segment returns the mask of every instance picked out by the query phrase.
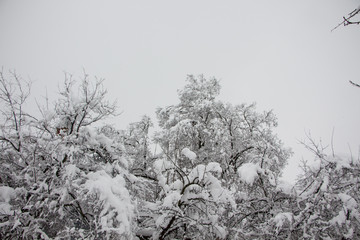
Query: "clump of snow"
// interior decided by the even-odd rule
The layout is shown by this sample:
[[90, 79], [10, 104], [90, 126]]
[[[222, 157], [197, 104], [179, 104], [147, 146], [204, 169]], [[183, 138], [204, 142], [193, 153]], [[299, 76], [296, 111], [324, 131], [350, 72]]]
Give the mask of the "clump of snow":
[[290, 222], [292, 222], [293, 216], [293, 214], [289, 212], [286, 212], [282, 213], [278, 213], [273, 219], [274, 222], [278, 232], [279, 230], [283, 225], [286, 220]]
[[341, 209], [338, 214], [338, 215], [331, 219], [330, 222], [333, 226], [334, 225], [337, 223], [340, 225], [346, 222], [347, 217], [346, 215], [348, 210], [350, 210], [354, 211], [355, 215], [357, 212], [357, 205], [358, 205], [355, 199], [348, 195], [344, 193], [340, 193], [339, 195], [338, 193], [338, 197], [343, 203], [343, 205], [344, 209]]
[[272, 186], [276, 186], [276, 180], [274, 175], [271, 171], [267, 171], [267, 174], [269, 182]]
[[350, 228], [346, 234], [344, 234], [344, 238], [349, 239], [353, 239], [353, 236], [354, 232], [353, 228]]
[[220, 182], [218, 179], [211, 175], [209, 175], [206, 180], [207, 180], [209, 189], [209, 191], [214, 199], [217, 200], [221, 200], [225, 202], [226, 201], [228, 196], [226, 196], [226, 192], [225, 191], [222, 187]]
[[216, 235], [220, 238], [218, 239], [225, 239], [227, 233], [225, 229], [225, 228], [222, 227], [218, 225], [216, 227], [215, 225], [216, 233], [215, 231]]
[[339, 170], [343, 168], [351, 168], [351, 165], [350, 165], [352, 161], [351, 158], [344, 156], [340, 156], [337, 155], [333, 156], [327, 156], [326, 160], [330, 162], [332, 162], [336, 164], [336, 169]]
[[[132, 222], [133, 212], [134, 210], [129, 193], [125, 185], [126, 184], [124, 179], [120, 174], [113, 178], [109, 175], [103, 170], [101, 170], [96, 172], [92, 172], [87, 175], [88, 180], [86, 181], [85, 186], [89, 191], [97, 194], [101, 203], [102, 210], [100, 214], [100, 223], [103, 231], [114, 230], [120, 234], [124, 234], [131, 233]], [[112, 218], [116, 218], [118, 224], [114, 226], [115, 222]]]
[[80, 172], [80, 169], [75, 166], [77, 165], [71, 164], [70, 164], [65, 167], [65, 171], [64, 178], [67, 177], [70, 179], [73, 179], [76, 174]]
[[329, 220], [330, 224], [335, 225], [337, 222], [340, 226], [343, 222], [344, 224], [346, 220], [346, 217], [344, 211], [345, 210], [340, 210], [339, 214], [333, 218], [330, 221]]
[[175, 205], [176, 205], [179, 200], [180, 200], [181, 196], [179, 192], [178, 191], [174, 191], [170, 193], [164, 198], [163, 203], [163, 207], [171, 208]]
[[15, 191], [16, 190], [12, 188], [7, 186], [0, 186], [0, 202], [9, 202], [12, 197], [14, 196]]
[[193, 161], [196, 159], [197, 155], [189, 149], [188, 148], [184, 148], [181, 152], [181, 154], [182, 154], [190, 160]]
[[179, 180], [176, 180], [175, 182], [171, 184], [171, 189], [178, 190], [180, 191], [183, 187], [183, 183]]
[[223, 172], [222, 171], [222, 169], [219, 163], [215, 162], [210, 162], [209, 164], [208, 162], [207, 168], [206, 166], [207, 171], [219, 173]]
[[[165, 221], [167, 217], [167, 214], [163, 214], [161, 215], [156, 219], [155, 224], [158, 228], [160, 226], [163, 227], [166, 223], [166, 221]], [[158, 238], [153, 238], [156, 239]]]
[[3, 215], [12, 215], [13, 213], [13, 211], [11, 211], [11, 205], [9, 203], [5, 202], [0, 202], [0, 214]]
[[248, 184], [252, 185], [255, 180], [258, 176], [258, 171], [259, 173], [261, 169], [260, 168], [257, 164], [249, 163], [245, 163], [238, 169], [238, 173], [242, 181], [246, 182]]
[[13, 196], [14, 198], [15, 193], [15, 189], [12, 188], [7, 186], [0, 186], [0, 214], [11, 215], [13, 214], [13, 211], [11, 211], [11, 206], [9, 203], [9, 202]]
[[158, 174], [172, 167], [172, 163], [171, 162], [164, 159], [159, 159], [155, 161], [153, 165], [154, 167], [155, 172]]
[[316, 159], [311, 163], [309, 163], [309, 167], [312, 172], [316, 172], [319, 171], [319, 170], [321, 166], [321, 161], [320, 159]]
[[289, 183], [285, 181], [280, 181], [277, 186], [276, 189], [278, 191], [280, 191], [286, 194], [291, 194], [293, 192], [294, 186]]
[[311, 215], [307, 221], [308, 225], [309, 224], [315, 221], [319, 218], [318, 214], [315, 213]]
[[321, 191], [327, 191], [329, 182], [329, 177], [327, 176], [325, 176], [323, 180], [323, 182], [321, 186]]
[[357, 207], [357, 203], [355, 199], [348, 195], [344, 193], [340, 193], [339, 195], [338, 193], [338, 196], [344, 204], [344, 206], [348, 209], [355, 209]]
[[192, 180], [196, 178], [197, 176], [201, 181], [204, 177], [205, 172], [206, 168], [205, 165], [201, 164], [198, 165], [194, 168], [192, 170], [189, 175], [189, 178]]

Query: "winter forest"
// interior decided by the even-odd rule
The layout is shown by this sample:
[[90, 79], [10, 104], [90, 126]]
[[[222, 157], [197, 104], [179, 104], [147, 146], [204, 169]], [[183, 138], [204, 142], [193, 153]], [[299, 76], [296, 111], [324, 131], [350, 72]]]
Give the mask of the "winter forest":
[[[177, 91], [178, 104], [160, 106], [156, 111], [157, 120], [145, 115], [125, 129], [118, 129], [107, 122], [107, 118], [119, 115], [117, 102], [109, 101], [103, 80], [84, 73], [80, 78], [66, 74], [55, 101], [37, 102], [37, 113], [27, 110], [33, 84], [15, 71], [0, 70], [0, 103], [1, 108], [0, 135], [0, 239], [220, 239], [360, 239], [360, 161], [359, 156], [341, 157], [334, 150], [309, 137], [306, 147], [315, 160], [310, 162], [302, 161], [301, 172], [293, 186], [280, 178], [293, 151], [285, 145], [274, 131], [277, 126], [277, 118], [272, 111], [258, 111], [255, 104], [228, 103], [218, 99], [221, 87], [218, 79], [192, 75], [187, 76], [185, 87]], [[359, 24], [345, 18], [341, 25]], [[360, 85], [355, 81], [350, 84], [360, 92]], [[351, 18], [360, 12], [359, 8], [350, 14]], [[152, 134], [155, 122], [158, 126]]]

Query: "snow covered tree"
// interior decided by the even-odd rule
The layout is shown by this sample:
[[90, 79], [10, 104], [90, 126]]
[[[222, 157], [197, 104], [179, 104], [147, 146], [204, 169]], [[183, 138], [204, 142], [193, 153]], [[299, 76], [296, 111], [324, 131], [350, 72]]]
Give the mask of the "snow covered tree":
[[[188, 199], [187, 193], [208, 207], [208, 202], [214, 203], [214, 207], [217, 217], [215, 222], [206, 221], [202, 222], [192, 218], [191, 214], [177, 205], [177, 209], [167, 210], [167, 218], [159, 217], [163, 222], [157, 220], [157, 226], [160, 226], [160, 236], [165, 231], [174, 231], [172, 237], [176, 237], [175, 229], [180, 236], [190, 226], [197, 226], [196, 232], [201, 231], [203, 236], [213, 231], [205, 226], [221, 229], [221, 235], [211, 236], [221, 238], [250, 237], [263, 234], [264, 225], [271, 217], [271, 207], [276, 199], [274, 195], [277, 183], [290, 152], [284, 148], [271, 129], [277, 125], [275, 116], [271, 111], [260, 114], [255, 111], [255, 105], [237, 105], [225, 104], [215, 99], [220, 93], [220, 83], [215, 79], [206, 80], [202, 75], [197, 78], [193, 76], [188, 76], [187, 85], [179, 93], [180, 104], [158, 109], [157, 113], [160, 127], [163, 129], [155, 134], [155, 140], [163, 150], [162, 164], [166, 167], [162, 169], [162, 180], [162, 201], [166, 201], [171, 196], [176, 195], [178, 203]], [[217, 199], [214, 194], [207, 195], [206, 191], [213, 188], [207, 185], [211, 182], [207, 180], [194, 192], [180, 191], [181, 195], [172, 190], [174, 184], [180, 189], [188, 185], [198, 185], [199, 179], [194, 180], [190, 177], [196, 169], [207, 169], [208, 164], [212, 166], [218, 163], [217, 174], [211, 176], [218, 180], [215, 185], [217, 190], [222, 192], [223, 198]], [[202, 210], [197, 203], [193, 202], [189, 205], [201, 210], [205, 218], [212, 218], [210, 213]]]
[[84, 238], [89, 239], [110, 238], [114, 237], [128, 239], [133, 236], [134, 228], [133, 219], [135, 207], [127, 187], [127, 181], [129, 161], [121, 155], [124, 146], [119, 146], [116, 141], [108, 137], [99, 129], [94, 128], [93, 124], [102, 120], [115, 112], [115, 105], [105, 99], [106, 92], [102, 87], [101, 79], [93, 84], [85, 74], [78, 88], [72, 78], [66, 78], [63, 89], [59, 92], [61, 96], [55, 103], [54, 112], [48, 109], [42, 109], [42, 119], [37, 119], [26, 113], [23, 107], [30, 91], [28, 85], [23, 83], [17, 75], [12, 75], [16, 81], [7, 78], [1, 73], [1, 98], [5, 120], [2, 126], [1, 145], [1, 183], [1, 227], [0, 234], [1, 238], [41, 239], [56, 238]]

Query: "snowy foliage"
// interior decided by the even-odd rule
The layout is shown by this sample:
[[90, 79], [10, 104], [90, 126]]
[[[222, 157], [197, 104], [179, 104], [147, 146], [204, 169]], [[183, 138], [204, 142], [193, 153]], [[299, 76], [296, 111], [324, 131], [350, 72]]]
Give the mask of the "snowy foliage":
[[[13, 72], [8, 76], [0, 73], [0, 98], [3, 110], [0, 138], [0, 239], [356, 239], [360, 238], [359, 180], [360, 160], [325, 153], [324, 149], [312, 141], [307, 147], [314, 153], [315, 159], [311, 164], [304, 162], [303, 171], [295, 186], [280, 180], [281, 173], [292, 151], [286, 149], [273, 131], [277, 124], [276, 116], [270, 111], [258, 114], [254, 104], [234, 105], [217, 100], [221, 87], [217, 79], [189, 76], [185, 87], [178, 91], [180, 102], [176, 105], [159, 108], [157, 114], [160, 130], [155, 133], [152, 141], [148, 131], [153, 125], [151, 119], [145, 116], [124, 130], [118, 130], [102, 121], [115, 112], [115, 105], [105, 100], [106, 92], [102, 86], [102, 80], [91, 81], [86, 74], [79, 84], [67, 75], [59, 97], [51, 107], [40, 107], [41, 117], [35, 117], [25, 111], [25, 104], [30, 92], [30, 85]], [[151, 153], [149, 146], [155, 144], [161, 152]]]

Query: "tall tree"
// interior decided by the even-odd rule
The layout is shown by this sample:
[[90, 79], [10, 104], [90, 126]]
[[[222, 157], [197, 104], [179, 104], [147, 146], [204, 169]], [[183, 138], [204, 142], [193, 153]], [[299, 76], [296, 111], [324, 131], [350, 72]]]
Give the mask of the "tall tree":
[[[173, 185], [177, 185], [177, 210], [166, 212], [171, 215], [165, 223], [160, 224], [160, 232], [171, 231], [174, 237], [188, 229], [188, 226], [198, 226], [194, 233], [206, 231], [210, 232], [214, 231], [204, 226], [211, 226], [221, 230], [221, 238], [228, 237], [250, 236], [252, 233], [263, 234], [263, 224], [270, 218], [272, 202], [276, 200], [274, 190], [290, 152], [284, 148], [272, 130], [277, 124], [275, 116], [271, 111], [259, 114], [255, 110], [255, 105], [236, 105], [226, 104], [216, 99], [220, 92], [220, 84], [215, 78], [208, 80], [201, 76], [197, 77], [189, 76], [185, 88], [179, 91], [180, 104], [158, 109], [157, 114], [162, 130], [156, 133], [155, 140], [161, 147], [164, 154], [160, 164], [163, 188], [163, 202], [174, 194]], [[200, 221], [188, 212], [188, 205], [182, 206], [183, 202], [188, 199], [185, 189], [189, 185], [197, 185], [201, 186], [188, 192], [197, 200], [205, 204], [200, 208], [198, 202], [189, 204], [195, 204], [207, 218], [211, 218], [211, 214], [202, 209], [206, 206], [210, 206], [209, 202], [214, 203], [214, 212], [217, 216], [217, 222]], [[212, 172], [211, 179], [218, 179], [214, 182], [202, 177], [191, 178], [195, 172], [199, 172], [205, 176]], [[216, 188], [222, 193], [222, 198], [215, 198], [216, 194], [207, 194], [203, 191]], [[217, 166], [215, 173], [210, 170], [213, 166]]]

